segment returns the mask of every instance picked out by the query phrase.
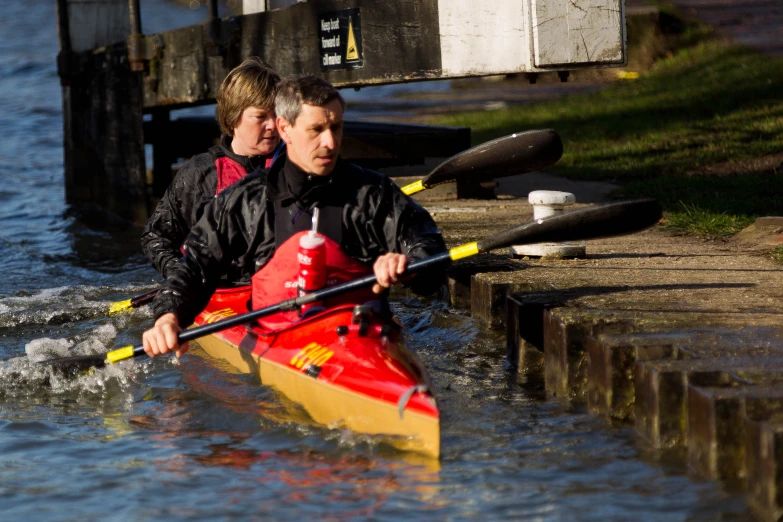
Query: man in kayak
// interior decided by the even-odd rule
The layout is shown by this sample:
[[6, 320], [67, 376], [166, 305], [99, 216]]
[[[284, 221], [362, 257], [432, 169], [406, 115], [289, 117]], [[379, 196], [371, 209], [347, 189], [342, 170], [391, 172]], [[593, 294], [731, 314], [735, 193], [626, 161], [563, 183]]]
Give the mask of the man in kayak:
[[[218, 193], [256, 169], [269, 167], [283, 147], [275, 126], [274, 99], [280, 76], [256, 56], [246, 60], [227, 74], [217, 93], [217, 117], [222, 133], [220, 143], [205, 153], [196, 155], [183, 165], [146, 224], [141, 240], [143, 250], [158, 272], [167, 278], [170, 267], [176, 264], [182, 255], [181, 248], [190, 230], [200, 218], [206, 206]], [[235, 274], [226, 274], [229, 281], [236, 280]]]
[[[167, 279], [152, 305], [156, 322], [153, 328], [143, 334], [145, 353], [155, 356], [174, 351], [180, 356], [188, 347], [178, 347], [177, 333], [189, 325], [208, 302], [220, 278], [234, 259], [242, 273], [254, 275], [254, 309], [263, 304], [263, 296], [256, 293], [256, 286], [273, 279], [281, 287], [299, 268], [291, 242], [297, 234], [309, 229], [314, 207], [319, 209], [319, 231], [329, 240], [327, 246], [334, 255], [342, 255], [348, 273], [374, 273], [378, 281], [372, 292], [381, 293], [399, 280], [409, 261], [421, 259], [446, 250], [443, 239], [429, 213], [407, 196], [388, 177], [342, 160], [339, 155], [343, 132], [344, 99], [331, 84], [313, 75], [284, 80], [279, 87], [275, 102], [278, 129], [287, 151], [269, 170], [251, 174], [224, 192], [206, 209], [203, 217], [193, 228], [185, 243], [185, 256], [170, 268]], [[443, 267], [416, 274], [404, 283], [415, 292], [423, 295], [436, 291], [443, 282]], [[283, 252], [294, 252], [293, 258], [284, 256]]]

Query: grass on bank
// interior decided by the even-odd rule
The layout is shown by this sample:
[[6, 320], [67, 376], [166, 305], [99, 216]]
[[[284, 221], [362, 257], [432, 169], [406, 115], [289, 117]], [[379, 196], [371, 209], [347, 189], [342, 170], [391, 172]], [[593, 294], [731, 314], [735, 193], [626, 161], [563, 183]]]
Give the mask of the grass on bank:
[[436, 123], [471, 127], [476, 143], [524, 129], [553, 128], [563, 137], [565, 152], [554, 171], [571, 179], [604, 180], [622, 184], [621, 195], [654, 197], [664, 205], [669, 225], [691, 233], [711, 235], [729, 235], [744, 227], [758, 215], [780, 215], [783, 210], [783, 173], [759, 165], [759, 159], [783, 152], [783, 62], [742, 48], [711, 42], [703, 42], [658, 62], [637, 81], [612, 85], [596, 93], [567, 97], [533, 105], [439, 118]]

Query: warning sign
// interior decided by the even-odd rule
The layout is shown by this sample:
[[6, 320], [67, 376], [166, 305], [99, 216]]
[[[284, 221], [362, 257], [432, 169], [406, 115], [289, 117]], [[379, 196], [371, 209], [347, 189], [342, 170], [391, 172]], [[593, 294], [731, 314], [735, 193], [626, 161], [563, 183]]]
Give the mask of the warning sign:
[[332, 70], [351, 69], [363, 67], [363, 61], [360, 8], [342, 10], [318, 14], [318, 29], [321, 66], [322, 70]]

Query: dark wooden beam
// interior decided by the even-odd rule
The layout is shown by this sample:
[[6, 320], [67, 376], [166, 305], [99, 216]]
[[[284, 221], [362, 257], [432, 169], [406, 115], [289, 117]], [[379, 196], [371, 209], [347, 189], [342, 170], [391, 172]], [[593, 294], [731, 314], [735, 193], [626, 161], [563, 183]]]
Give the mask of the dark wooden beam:
[[[313, 0], [284, 9], [219, 20], [219, 26], [197, 25], [146, 37], [149, 60], [147, 77], [154, 79], [145, 83], [144, 108], [187, 106], [213, 102], [219, 85], [229, 71], [249, 56], [259, 56], [283, 75], [313, 73], [323, 77], [337, 86], [362, 86], [434, 78], [439, 77], [441, 63], [437, 5], [436, 0], [421, 0], [414, 2], [386, 2], [354, 0]], [[323, 70], [319, 45], [318, 22], [322, 14], [352, 8], [361, 8], [361, 19], [363, 67], [345, 70]], [[219, 52], [206, 52], [217, 47]]]
[[131, 71], [124, 44], [104, 47], [99, 53], [80, 53], [75, 56], [76, 66], [80, 72], [69, 77], [69, 85], [63, 85], [66, 199], [70, 204], [98, 203], [123, 217], [141, 223], [147, 219], [147, 207], [143, 129], [143, 99], [142, 76]]

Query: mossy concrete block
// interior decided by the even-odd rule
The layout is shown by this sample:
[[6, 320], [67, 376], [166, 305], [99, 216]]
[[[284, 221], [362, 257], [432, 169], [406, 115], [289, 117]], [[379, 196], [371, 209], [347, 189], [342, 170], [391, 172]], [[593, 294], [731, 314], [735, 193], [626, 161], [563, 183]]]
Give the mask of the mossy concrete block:
[[714, 357], [716, 353], [722, 356], [744, 356], [750, 353], [761, 356], [766, 355], [775, 357], [783, 355], [783, 339], [779, 328], [753, 325], [749, 324], [738, 328], [704, 328], [692, 337], [689, 343], [682, 345], [681, 354], [682, 358], [697, 358]]
[[633, 420], [635, 395], [634, 380], [634, 369], [636, 361], [663, 359], [677, 359], [678, 345], [688, 341], [675, 333], [662, 333], [660, 334], [633, 334], [589, 336], [586, 340], [587, 362], [587, 398], [588, 408], [591, 412], [605, 415], [617, 420]]
[[529, 304], [517, 295], [509, 295], [506, 300], [506, 343], [507, 359], [511, 367], [520, 375], [533, 371], [543, 370], [543, 314], [544, 308], [539, 304]]
[[585, 396], [587, 376], [586, 367], [586, 341], [589, 336], [594, 336], [604, 333], [621, 333], [634, 329], [634, 323], [623, 321], [611, 313], [588, 310], [580, 310], [569, 308], [560, 308], [543, 311], [543, 334], [546, 391], [554, 396], [580, 400]]
[[517, 292], [532, 291], [536, 289], [536, 285], [526, 281], [515, 280], [507, 273], [501, 272], [493, 273], [479, 273], [471, 276], [471, 314], [475, 320], [492, 328], [500, 328], [505, 327], [507, 314], [506, 307], [506, 299], [509, 295]]
[[[530, 364], [539, 365], [543, 362], [542, 356], [544, 352], [543, 316], [544, 310], [557, 305], [558, 301], [546, 298], [541, 299], [541, 293], [522, 292], [509, 295], [506, 299], [506, 319], [507, 359], [511, 366], [523, 372], [531, 369]], [[545, 283], [530, 283], [538, 291], [552, 286]]]
[[745, 418], [745, 432], [747, 487], [747, 502], [751, 509], [760, 520], [773, 522], [783, 519], [783, 418], [778, 415], [766, 420]]
[[636, 431], [655, 448], [666, 448], [684, 444], [687, 431], [687, 408], [686, 393], [689, 382], [695, 379], [699, 385], [708, 386], [727, 385], [732, 382], [730, 374], [726, 369], [731, 366], [731, 362], [723, 360], [682, 360], [678, 361], [655, 361], [637, 362], [634, 375], [635, 391], [634, 415]]
[[[747, 386], [723, 388], [707, 388], [690, 385], [688, 389], [687, 402], [688, 419], [687, 432], [688, 462], [695, 471], [709, 478], [732, 479], [746, 477], [746, 443], [745, 418], [768, 418], [775, 413], [783, 413], [783, 388], [774, 384], [756, 386]], [[783, 368], [777, 371], [771, 368], [770, 380], [783, 375]]]
[[769, 375], [777, 373], [780, 359], [772, 361], [767, 357], [724, 357], [712, 359], [680, 360], [665, 360], [637, 362], [635, 369], [635, 429], [653, 446], [659, 448], [671, 447], [684, 444], [687, 436], [687, 395], [688, 385], [707, 387], [723, 387], [742, 384], [753, 384], [741, 374]]
[[504, 257], [493, 255], [484, 255], [456, 262], [449, 268], [447, 281], [450, 294], [451, 307], [462, 309], [471, 309], [471, 277], [480, 273], [515, 272], [524, 269], [524, 264]]
[[[726, 329], [702, 330], [679, 330], [629, 334], [616, 336], [606, 335], [588, 339], [586, 344], [588, 381], [587, 386], [588, 409], [593, 412], [607, 415], [618, 420], [634, 420], [634, 367], [636, 361], [663, 359], [697, 359], [733, 356], [766, 355], [777, 353], [775, 349], [748, 345], [748, 339], [743, 336], [744, 331]], [[655, 329], [657, 325], [646, 324], [644, 330]]]
[[584, 341], [590, 332], [586, 324], [569, 322], [546, 310], [543, 315], [543, 329], [546, 391], [550, 394], [559, 397], [569, 397], [578, 396], [578, 389], [584, 380]]

